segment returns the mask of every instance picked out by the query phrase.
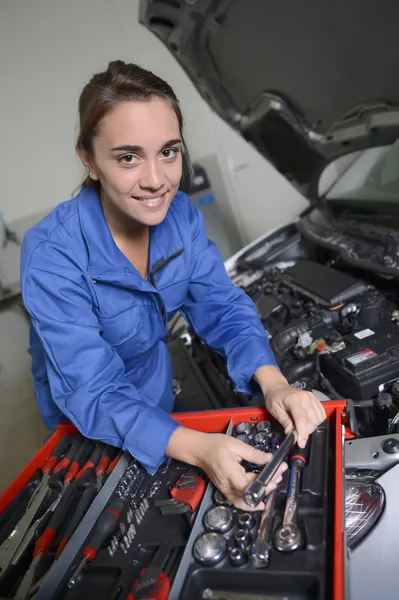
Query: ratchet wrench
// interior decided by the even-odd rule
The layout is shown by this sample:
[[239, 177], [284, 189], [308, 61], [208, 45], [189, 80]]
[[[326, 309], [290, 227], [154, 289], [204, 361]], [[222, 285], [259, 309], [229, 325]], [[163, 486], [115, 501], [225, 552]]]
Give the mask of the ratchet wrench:
[[295, 442], [295, 436], [294, 432], [291, 432], [282, 443], [270, 462], [263, 469], [256, 479], [253, 481], [244, 494], [244, 500], [247, 505], [254, 508], [261, 502], [265, 495], [267, 485], [270, 481], [285, 458], [292, 448]]
[[282, 525], [277, 530], [275, 534], [274, 543], [277, 550], [281, 552], [291, 552], [296, 550], [302, 546], [303, 540], [303, 536], [297, 522], [297, 518], [299, 494], [299, 485], [302, 470], [306, 464], [308, 443], [304, 450], [296, 446], [290, 460], [291, 468], [290, 477], [288, 486], [286, 506]]
[[274, 511], [277, 490], [275, 489], [268, 495], [264, 509], [262, 513], [256, 539], [251, 549], [251, 555], [252, 563], [255, 568], [263, 568], [268, 566], [270, 558], [270, 553], [272, 545], [272, 534]]

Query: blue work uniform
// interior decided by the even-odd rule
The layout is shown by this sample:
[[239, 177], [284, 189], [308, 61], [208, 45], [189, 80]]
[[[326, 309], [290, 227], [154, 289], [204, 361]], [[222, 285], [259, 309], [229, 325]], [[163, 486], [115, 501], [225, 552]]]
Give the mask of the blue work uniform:
[[143, 278], [115, 244], [104, 216], [101, 203], [95, 190], [83, 188], [77, 196], [59, 205], [44, 219], [26, 233], [23, 244], [21, 263], [21, 284], [24, 303], [31, 317], [30, 348], [36, 397], [43, 420], [49, 428], [70, 419], [85, 436], [126, 449], [152, 474], [164, 460], [167, 443], [178, 424], [169, 414], [173, 410], [172, 367], [166, 341], [168, 333], [167, 323], [177, 311], [181, 312], [200, 337], [227, 360], [228, 371], [238, 390], [247, 393], [253, 392], [253, 373], [263, 365], [277, 366], [269, 345], [268, 339], [251, 299], [231, 282], [216, 246], [207, 238], [201, 213], [181, 191], [176, 194], [162, 223], [150, 228], [149, 277]]

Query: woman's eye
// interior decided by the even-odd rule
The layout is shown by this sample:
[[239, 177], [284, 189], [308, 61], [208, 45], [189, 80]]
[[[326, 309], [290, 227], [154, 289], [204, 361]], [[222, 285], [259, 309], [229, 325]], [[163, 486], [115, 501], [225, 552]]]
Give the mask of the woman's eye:
[[129, 154], [123, 156], [118, 159], [118, 162], [129, 165], [135, 164], [137, 161], [137, 157], [133, 154]]
[[178, 150], [177, 148], [168, 148], [162, 151], [162, 157], [166, 159], [173, 159], [177, 156]]

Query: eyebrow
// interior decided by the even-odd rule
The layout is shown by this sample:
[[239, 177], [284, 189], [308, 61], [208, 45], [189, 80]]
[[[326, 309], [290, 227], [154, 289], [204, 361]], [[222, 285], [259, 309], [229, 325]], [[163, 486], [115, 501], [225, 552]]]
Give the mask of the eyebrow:
[[[140, 146], [134, 145], [123, 145], [121, 146], [115, 147], [111, 149], [111, 152], [133, 152], [131, 153], [139, 152], [143, 152], [144, 148]], [[178, 138], [174, 139], [172, 139], [165, 142], [161, 148], [161, 150], [166, 148], [172, 145], [181, 144], [182, 140]]]

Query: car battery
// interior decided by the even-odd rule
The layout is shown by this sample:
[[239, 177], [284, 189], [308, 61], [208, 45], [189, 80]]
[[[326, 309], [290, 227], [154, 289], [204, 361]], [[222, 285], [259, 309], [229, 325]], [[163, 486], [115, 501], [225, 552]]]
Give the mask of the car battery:
[[[158, 600], [244, 598], [249, 595], [277, 599], [345, 600], [345, 581], [343, 495], [343, 430], [345, 401], [332, 401], [325, 404], [327, 418], [310, 437], [307, 461], [301, 472], [298, 488], [297, 523], [300, 533], [300, 544], [286, 553], [276, 543], [278, 532], [285, 520], [288, 487], [293, 485], [288, 470], [273, 496], [274, 500], [268, 525], [273, 539], [267, 564], [256, 564], [251, 558], [251, 550], [257, 538], [263, 511], [248, 512], [233, 507], [202, 471], [179, 461], [167, 459], [154, 475], [150, 475], [128, 453], [81, 437], [71, 424], [61, 425], [9, 487], [0, 497], [0, 598], [68, 599], [127, 600], [150, 597]], [[231, 435], [267, 451], [278, 448], [284, 438], [281, 428], [262, 407], [186, 413], [173, 415], [183, 426], [205, 432]], [[256, 465], [245, 465], [250, 472]]]

